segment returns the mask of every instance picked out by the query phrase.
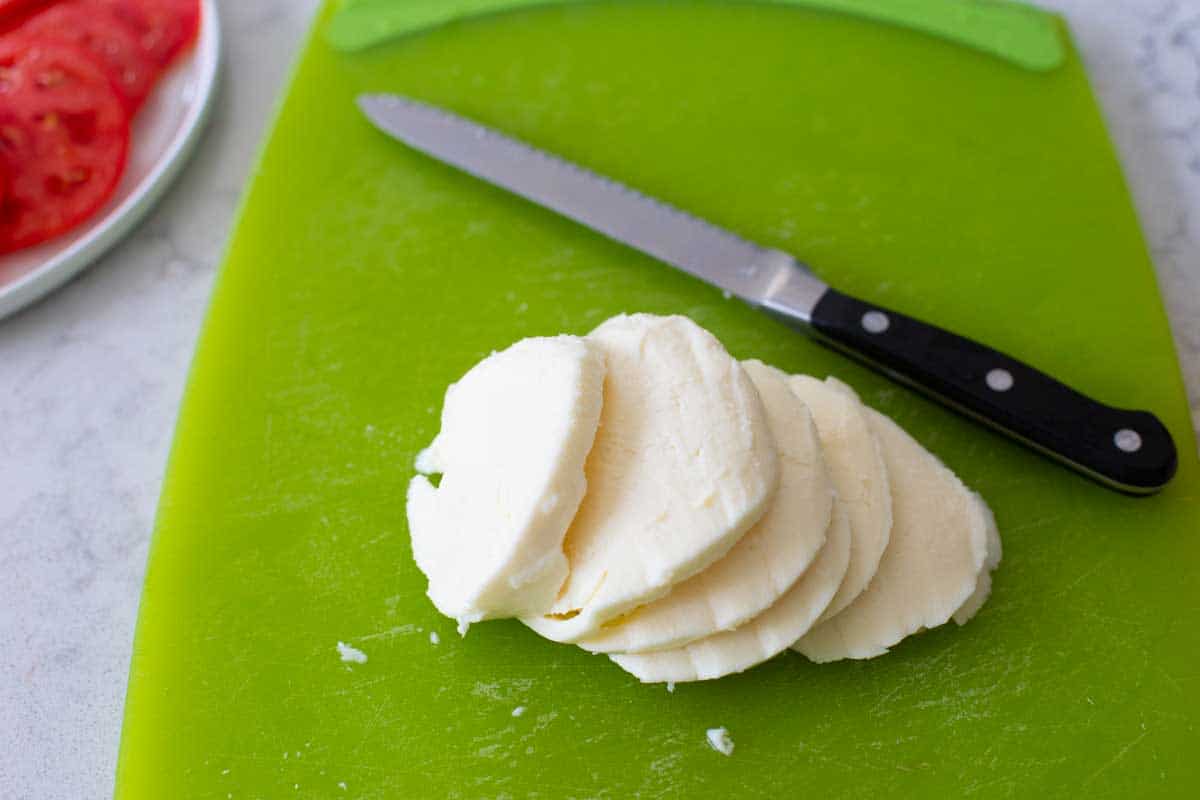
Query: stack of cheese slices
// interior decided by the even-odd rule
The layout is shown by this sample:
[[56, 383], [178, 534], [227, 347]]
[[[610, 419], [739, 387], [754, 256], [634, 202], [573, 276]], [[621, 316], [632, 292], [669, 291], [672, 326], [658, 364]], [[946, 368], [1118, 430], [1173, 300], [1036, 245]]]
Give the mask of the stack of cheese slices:
[[[515, 616], [546, 638], [602, 653], [644, 682], [704, 680], [740, 672], [791, 648], [817, 662], [878, 656], [911, 634], [954, 620], [963, 625], [985, 602], [1002, 549], [993, 516], [982, 499], [889, 418], [865, 406], [850, 388], [836, 380], [786, 374], [758, 361], [737, 362], [712, 335], [685, 317], [638, 314], [613, 317], [585, 337], [529, 338], [483, 360], [447, 390], [440, 434], [419, 457], [406, 502], [413, 550], [437, 609], [465, 626], [480, 620]], [[441, 474], [436, 487], [424, 474]]]

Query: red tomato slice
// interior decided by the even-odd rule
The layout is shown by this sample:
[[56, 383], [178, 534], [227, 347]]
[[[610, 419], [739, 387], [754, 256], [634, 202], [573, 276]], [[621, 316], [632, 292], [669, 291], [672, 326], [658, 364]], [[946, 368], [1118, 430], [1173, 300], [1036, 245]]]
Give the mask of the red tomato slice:
[[165, 69], [194, 42], [198, 34], [201, 18], [200, 0], [96, 0], [111, 9], [114, 16], [134, 32], [143, 55], [159, 67]]
[[0, 159], [9, 178], [9, 190], [0, 205], [0, 253], [36, 244], [70, 228], [90, 216], [110, 197], [124, 169], [129, 139], [128, 117], [113, 86], [87, 53], [59, 42], [16, 33], [0, 37]]
[[9, 17], [14, 17], [30, 10], [37, 6], [45, 4], [49, 0], [0, 0], [0, 25], [8, 21]]
[[106, 73], [131, 114], [137, 110], [151, 91], [160, 71], [143, 53], [133, 32], [116, 19], [106, 0], [65, 0], [37, 13], [22, 25], [20, 30], [31, 35], [56, 39], [76, 46], [88, 52]]

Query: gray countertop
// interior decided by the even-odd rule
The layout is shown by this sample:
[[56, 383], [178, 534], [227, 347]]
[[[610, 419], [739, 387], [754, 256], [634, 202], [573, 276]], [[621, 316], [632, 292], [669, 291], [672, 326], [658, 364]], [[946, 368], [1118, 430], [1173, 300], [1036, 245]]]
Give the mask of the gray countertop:
[[[110, 796], [133, 631], [160, 480], [190, 356], [237, 200], [272, 108], [317, 0], [221, 0], [227, 67], [213, 121], [195, 159], [171, 192], [137, 232], [69, 286], [0, 325], [0, 557], [0, 797], [46, 800]], [[1182, 0], [1043, 0], [1042, 5], [1067, 13], [1084, 55], [1135, 196], [1160, 279], [1189, 389], [1193, 419], [1200, 427], [1200, 5]]]

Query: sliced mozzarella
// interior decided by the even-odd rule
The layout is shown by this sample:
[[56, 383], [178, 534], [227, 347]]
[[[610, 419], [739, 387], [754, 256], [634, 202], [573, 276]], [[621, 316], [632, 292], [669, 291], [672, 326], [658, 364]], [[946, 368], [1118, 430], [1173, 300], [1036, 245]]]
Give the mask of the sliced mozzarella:
[[823, 382], [806, 374], [791, 377], [790, 386], [812, 411], [829, 471], [840, 500], [846, 506], [852, 532], [850, 564], [842, 585], [822, 617], [828, 619], [850, 604], [866, 587], [875, 573], [889, 540], [892, 526], [892, 502], [888, 474], [878, 441], [868, 422], [863, 404], [851, 388], [833, 378]]
[[418, 458], [418, 469], [443, 475], [437, 488], [421, 474], [413, 479], [408, 489], [407, 510], [415, 561], [429, 580], [428, 594], [440, 611], [464, 624], [483, 619], [548, 611], [567, 575], [568, 565], [561, 542], [587, 488], [583, 469], [600, 417], [605, 366], [601, 350], [579, 337], [529, 338], [483, 360], [447, 390], [440, 434]]
[[984, 506], [947, 467], [886, 416], [867, 408], [868, 419], [880, 441], [891, 483], [894, 519], [890, 543], [868, 588], [839, 614], [821, 623], [796, 643], [795, 649], [817, 663], [847, 658], [862, 659], [880, 655], [912, 633], [944, 624], [974, 592], [985, 564], [988, 521]]
[[779, 487], [767, 512], [725, 556], [698, 574], [674, 587], [667, 595], [603, 626], [597, 633], [578, 642], [582, 648], [595, 652], [643, 652], [671, 649], [721, 631], [732, 630], [764, 611], [783, 595], [808, 568], [825, 542], [833, 501], [833, 488], [827, 476], [815, 427], [808, 409], [788, 387], [788, 375], [755, 360], [742, 362], [761, 399], [780, 463]]
[[609, 319], [587, 337], [604, 352], [608, 366], [601, 423], [587, 466], [588, 492], [563, 543], [571, 571], [551, 614], [527, 617], [523, 621], [543, 636], [559, 641], [576, 641], [598, 630], [602, 623], [666, 594], [670, 588], [721, 558], [764, 513], [778, 480], [778, 465], [761, 402], [747, 374], [712, 335], [685, 317], [640, 314]]
[[1002, 558], [1002, 545], [994, 515], [980, 495], [976, 494], [974, 499], [981, 506], [986, 519], [986, 555], [984, 568], [979, 575], [975, 590], [952, 616], [958, 625], [964, 625], [979, 611], [990, 595], [992, 582], [991, 574], [998, 566]]
[[742, 671], [768, 660], [789, 647], [814, 624], [835, 594], [845, 574], [850, 556], [852, 536], [847, 514], [841, 505], [835, 505], [826, 543], [809, 569], [773, 606], [735, 630], [719, 633], [673, 650], [649, 653], [609, 655], [613, 661], [643, 682], [677, 682], [712, 679]]

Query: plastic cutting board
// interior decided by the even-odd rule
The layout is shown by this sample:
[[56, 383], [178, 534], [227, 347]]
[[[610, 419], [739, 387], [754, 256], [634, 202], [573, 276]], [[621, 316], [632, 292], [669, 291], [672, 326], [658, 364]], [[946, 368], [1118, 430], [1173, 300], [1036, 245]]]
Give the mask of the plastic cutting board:
[[[915, 30], [813, 8], [717, 2], [618, 2], [530, 8], [461, 20], [355, 52], [334, 50], [324, 37], [334, 9], [320, 14], [247, 193], [198, 348], [165, 484], [137, 631], [116, 795], [119, 800], [170, 798], [1185, 797], [1200, 788], [1197, 696], [1200, 691], [1200, 478], [1181, 380], [1150, 262], [1116, 161], [1078, 57], [1067, 43], [1060, 68], [1037, 70]], [[414, 456], [435, 434], [443, 389], [482, 356], [523, 336], [585, 331], [623, 310], [687, 314], [714, 331], [736, 355], [850, 382], [870, 404], [896, 417], [993, 504], [1005, 541], [993, 598], [974, 622], [916, 636], [876, 661], [815, 666], [792, 654], [736, 677], [667, 690], [638, 684], [602, 657], [543, 641], [514, 621], [478, 624], [464, 640], [432, 608], [410, 554], [402, 500]], [[1176, 481], [1154, 499], [1130, 499], [1099, 487], [885, 380], [709, 287], [395, 144], [371, 128], [351, 105], [356, 93], [399, 90], [467, 114], [631, 183], [766, 244], [798, 253], [834, 284], [1011, 351], [1105, 401], [1155, 410], [1181, 445]], [[737, 746], [728, 759], [707, 747], [705, 729], [725, 725]], [[364, 665], [339, 660], [339, 640], [368, 654]]]

